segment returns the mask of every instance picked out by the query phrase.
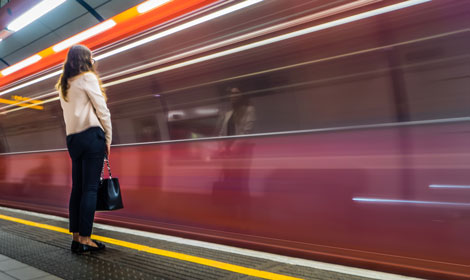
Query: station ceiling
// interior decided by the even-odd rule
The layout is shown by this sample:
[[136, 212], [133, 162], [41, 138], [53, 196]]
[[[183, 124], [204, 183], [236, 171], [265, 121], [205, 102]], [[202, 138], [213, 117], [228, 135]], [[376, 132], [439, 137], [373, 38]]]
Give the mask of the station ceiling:
[[[67, 0], [67, 1], [29, 25], [18, 31], [12, 34], [2, 41], [0, 41], [0, 70], [5, 68], [33, 55], [38, 52], [66, 39], [80, 32], [114, 16], [138, 4], [144, 2], [144, 0]], [[1, 2], [0, 13], [0, 31], [5, 29], [9, 23], [31, 7], [40, 2], [42, 0], [12, 0]]]

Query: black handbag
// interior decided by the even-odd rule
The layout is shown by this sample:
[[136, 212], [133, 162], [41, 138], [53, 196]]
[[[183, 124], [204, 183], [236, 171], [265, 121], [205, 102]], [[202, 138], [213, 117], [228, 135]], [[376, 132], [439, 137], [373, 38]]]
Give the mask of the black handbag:
[[101, 174], [100, 183], [98, 188], [97, 199], [97, 204], [96, 211], [109, 211], [116, 210], [124, 208], [123, 207], [121, 192], [119, 183], [118, 178], [112, 178], [110, 164], [106, 154], [105, 161], [107, 164], [109, 174], [109, 178], [105, 179], [103, 178], [104, 172], [104, 166]]

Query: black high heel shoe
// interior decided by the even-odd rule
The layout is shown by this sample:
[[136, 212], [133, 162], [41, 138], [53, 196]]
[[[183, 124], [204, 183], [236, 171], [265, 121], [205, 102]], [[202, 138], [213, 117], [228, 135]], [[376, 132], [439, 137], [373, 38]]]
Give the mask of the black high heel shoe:
[[78, 250], [80, 243], [77, 241], [72, 241], [71, 248], [72, 253], [77, 253], [78, 251]]
[[97, 246], [98, 247], [91, 246], [84, 244], [79, 243], [78, 250], [77, 252], [81, 254], [91, 252], [95, 252], [100, 251], [105, 249], [106, 247], [103, 243], [93, 240], [92, 240]]

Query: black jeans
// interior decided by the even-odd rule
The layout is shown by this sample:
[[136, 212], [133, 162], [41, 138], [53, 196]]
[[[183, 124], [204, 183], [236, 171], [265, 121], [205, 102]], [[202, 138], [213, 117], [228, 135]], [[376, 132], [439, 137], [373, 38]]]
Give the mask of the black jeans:
[[90, 236], [91, 234], [97, 201], [97, 192], [104, 160], [106, 144], [105, 141], [105, 135], [103, 131], [100, 127], [91, 127], [85, 131], [67, 136], [67, 146], [72, 162], [72, 189], [69, 206], [69, 228], [70, 232], [79, 232], [79, 236]]

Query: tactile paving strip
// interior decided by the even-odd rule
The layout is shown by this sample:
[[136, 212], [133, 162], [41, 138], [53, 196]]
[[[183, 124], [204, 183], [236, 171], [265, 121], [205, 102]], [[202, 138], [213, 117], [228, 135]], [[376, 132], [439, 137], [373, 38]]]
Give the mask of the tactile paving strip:
[[[78, 255], [70, 253], [70, 236], [55, 232], [2, 220], [0, 220], [0, 253], [65, 279], [209, 279], [259, 279], [254, 277], [161, 256], [140, 252], [135, 250], [111, 245], [103, 252], [90, 255]], [[284, 264], [272, 261], [214, 250], [174, 243], [115, 232], [112, 232], [96, 229], [94, 234], [147, 245], [153, 247], [192, 255], [265, 271], [307, 279], [344, 279], [361, 280], [365, 278], [340, 273]], [[67, 228], [67, 223], [59, 221], [54, 221], [15, 213], [15, 217], [51, 225]], [[12, 216], [12, 213], [0, 211], [4, 214]]]
[[[133, 254], [122, 252], [112, 247], [108, 248], [106, 252], [88, 255], [80, 255], [72, 254], [69, 249], [70, 243], [69, 236], [58, 236], [54, 233], [48, 232], [43, 232], [44, 241], [35, 240], [29, 233], [27, 238], [21, 236], [21, 231], [16, 231], [13, 226], [5, 230], [0, 230], [0, 253], [57, 276], [66, 279], [124, 279], [223, 279], [235, 273], [163, 257], [137, 252]], [[44, 231], [39, 229], [31, 229], [31, 231]]]

